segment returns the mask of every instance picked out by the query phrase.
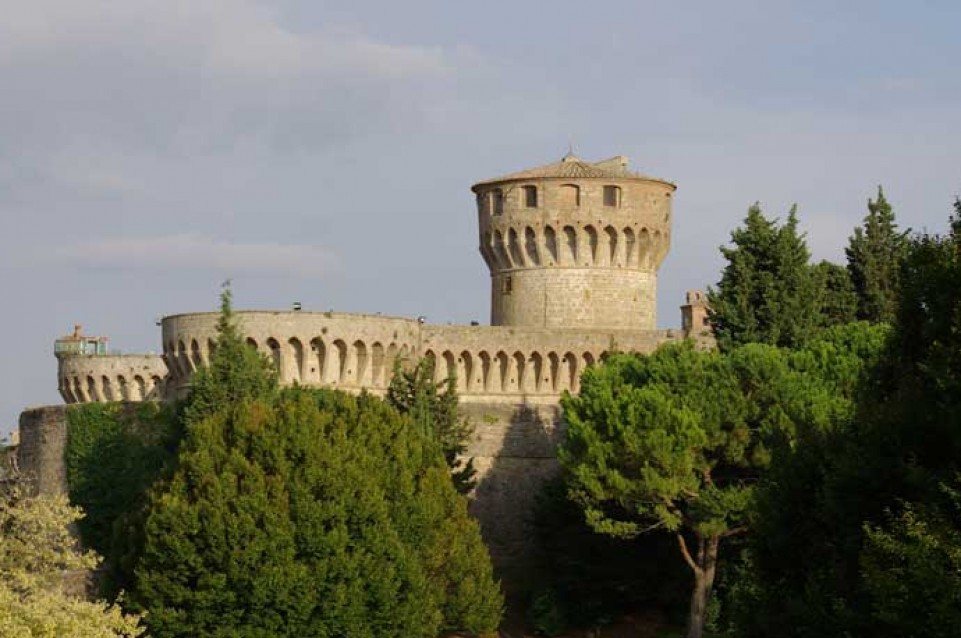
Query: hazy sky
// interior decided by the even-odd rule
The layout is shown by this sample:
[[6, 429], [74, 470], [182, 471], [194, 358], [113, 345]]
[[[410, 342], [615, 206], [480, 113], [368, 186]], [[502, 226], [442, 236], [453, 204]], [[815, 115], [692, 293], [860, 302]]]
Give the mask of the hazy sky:
[[592, 161], [627, 154], [636, 170], [677, 182], [672, 251], [660, 272], [659, 324], [676, 327], [684, 290], [716, 283], [721, 263], [718, 250], [755, 200], [771, 215], [783, 215], [795, 201], [814, 257], [841, 260], [847, 237], [865, 213], [865, 201], [882, 183], [903, 226], [942, 230], [961, 186], [961, 3], [954, 1], [746, 2], [421, 1], [87, 0], [0, 0], [0, 327], [6, 343], [0, 363], [0, 434], [13, 428], [21, 408], [58, 402], [53, 340], [78, 322], [126, 352], [160, 350], [158, 316], [215, 308], [221, 280], [232, 276], [238, 308], [284, 308], [299, 300], [307, 310], [373, 311], [461, 323], [488, 320], [488, 275], [477, 249], [476, 216], [469, 187], [474, 181], [557, 160], [572, 141], [578, 155]]

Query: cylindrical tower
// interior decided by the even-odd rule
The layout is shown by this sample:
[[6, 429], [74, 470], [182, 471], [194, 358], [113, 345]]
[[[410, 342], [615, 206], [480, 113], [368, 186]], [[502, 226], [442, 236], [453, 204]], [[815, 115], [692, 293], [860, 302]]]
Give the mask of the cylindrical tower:
[[656, 273], [670, 246], [672, 183], [630, 172], [624, 156], [590, 164], [570, 154], [558, 162], [475, 184], [471, 190], [476, 194], [479, 219], [480, 251], [491, 272], [491, 325], [536, 326], [552, 328], [652, 329], [656, 327]]

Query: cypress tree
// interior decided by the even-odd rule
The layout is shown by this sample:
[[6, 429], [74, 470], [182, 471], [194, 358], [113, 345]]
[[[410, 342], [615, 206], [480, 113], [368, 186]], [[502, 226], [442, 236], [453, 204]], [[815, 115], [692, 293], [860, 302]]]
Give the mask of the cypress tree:
[[432, 638], [443, 631], [493, 632], [499, 623], [503, 601], [478, 525], [468, 516], [466, 500], [457, 494], [438, 443], [381, 399], [364, 394], [356, 398], [337, 391], [293, 388], [278, 392], [275, 373], [267, 360], [245, 345], [231, 317], [229, 291], [224, 291], [218, 343], [208, 370], [201, 370], [182, 411], [184, 435], [171, 478], [153, 489], [146, 518], [143, 550], [132, 600], [146, 611], [151, 635], [161, 638], [172, 636], [301, 636], [375, 638]]
[[749, 210], [742, 227], [732, 232], [732, 246], [720, 248], [728, 263], [716, 288], [708, 291], [711, 308], [710, 316], [720, 349], [725, 350], [748, 343], [756, 342], [788, 347], [795, 347], [809, 339], [821, 323], [820, 306], [823, 291], [817, 274], [808, 262], [810, 256], [803, 235], [799, 234], [796, 207], [792, 207], [784, 224], [780, 225], [764, 216], [759, 205], [755, 204]]
[[857, 318], [865, 321], [890, 323], [894, 321], [897, 310], [897, 299], [900, 283], [900, 269], [907, 250], [907, 231], [899, 231], [891, 205], [885, 198], [883, 190], [879, 185], [876, 200], [868, 200], [868, 212], [861, 227], [855, 228], [846, 251], [849, 272], [858, 300]]

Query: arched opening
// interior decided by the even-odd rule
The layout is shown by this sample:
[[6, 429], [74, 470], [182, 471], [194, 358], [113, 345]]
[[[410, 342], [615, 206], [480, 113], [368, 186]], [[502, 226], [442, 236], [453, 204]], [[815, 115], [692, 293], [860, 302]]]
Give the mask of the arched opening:
[[490, 385], [491, 363], [491, 356], [485, 351], [481, 351], [478, 356], [480, 363], [480, 375], [477, 384], [483, 392], [488, 392]]
[[559, 387], [558, 389], [560, 366], [560, 360], [557, 354], [551, 351], [548, 356], [549, 366], [549, 376], [545, 378], [545, 384], [544, 389], [553, 393], [558, 393]]
[[108, 401], [120, 400], [114, 396], [113, 387], [110, 379], [106, 375], [102, 375], [101, 382], [103, 390], [104, 399]]
[[442, 355], [443, 361], [441, 375], [437, 382], [444, 382], [453, 377], [458, 385], [456, 386], [459, 387], [463, 381], [457, 374], [457, 364], [454, 355], [451, 351], [445, 351]]
[[544, 368], [542, 355], [537, 352], [533, 352], [530, 357], [529, 373], [525, 382], [526, 390], [532, 392], [541, 392], [546, 386], [543, 378]]
[[589, 225], [585, 227], [585, 232], [587, 237], [588, 243], [587, 249], [588, 253], [585, 259], [585, 265], [593, 265], [597, 260], [598, 234], [596, 230], [593, 226]]
[[564, 226], [563, 231], [565, 238], [566, 253], [561, 261], [565, 264], [577, 264], [578, 254], [577, 234], [574, 228], [570, 226]]
[[617, 232], [612, 226], [607, 226], [604, 230], [607, 237], [608, 250], [607, 259], [607, 263], [612, 266], [619, 265], [617, 262], [618, 237]]
[[192, 339], [190, 344], [191, 354], [190, 354], [193, 366], [196, 369], [204, 366], [204, 362], [201, 354], [199, 342], [195, 339]]
[[496, 230], [494, 236], [494, 252], [499, 268], [504, 269], [512, 268], [513, 265], [509, 257], [502, 231]]
[[305, 375], [304, 364], [305, 366], [304, 349], [302, 342], [296, 337], [292, 337], [288, 340], [288, 344], [292, 353], [292, 365], [288, 366], [288, 378], [299, 384], [303, 382]]
[[633, 229], [629, 227], [624, 228], [625, 254], [626, 266], [630, 268], [637, 268], [636, 240]]
[[537, 247], [536, 235], [534, 231], [531, 227], [526, 227], [525, 232], [525, 248], [527, 255], [529, 265], [539, 265], [540, 263]]
[[326, 351], [326, 347], [321, 338], [316, 337], [310, 341], [311, 353], [310, 364], [307, 371], [306, 380], [310, 383], [322, 383], [325, 379]]
[[558, 252], [557, 239], [555, 231], [552, 226], [546, 226], [544, 230], [545, 243], [549, 258], [551, 261], [550, 266], [558, 262]]
[[514, 267], [525, 265], [524, 257], [523, 257], [519, 240], [518, 235], [515, 229], [511, 228], [508, 232], [508, 244], [510, 255], [512, 259]]
[[370, 385], [367, 378], [368, 370], [368, 352], [366, 344], [358, 339], [353, 345], [356, 365], [356, 370], [353, 376], [356, 384], [363, 386]]
[[515, 352], [513, 358], [514, 370], [515, 374], [511, 381], [513, 386], [520, 392], [525, 392], [527, 379], [526, 360], [525, 356], [519, 352]]
[[136, 396], [136, 400], [141, 401], [145, 399], [147, 393], [146, 390], [146, 384], [144, 380], [139, 374], [134, 377], [134, 391]]
[[276, 372], [282, 376], [283, 372], [280, 346], [277, 340], [271, 337], [267, 341], [266, 343], [270, 353], [270, 359]]
[[385, 378], [385, 351], [383, 345], [379, 342], [374, 342], [371, 347], [371, 385], [375, 387], [383, 387], [387, 385]]
[[458, 379], [458, 389], [462, 392], [472, 392], [474, 381], [473, 374], [474, 372], [472, 355], [467, 351], [463, 351], [458, 359], [458, 365], [457, 369]]
[[509, 359], [505, 352], [501, 351], [496, 354], [495, 374], [497, 378], [495, 384], [492, 384], [496, 392], [507, 392], [509, 388], [510, 380], [509, 376], [510, 372]]
[[338, 339], [333, 342], [333, 347], [331, 353], [332, 357], [336, 357], [336, 363], [330, 366], [333, 372], [336, 376], [332, 381], [343, 384], [346, 380], [348, 367], [348, 347], [344, 341]]

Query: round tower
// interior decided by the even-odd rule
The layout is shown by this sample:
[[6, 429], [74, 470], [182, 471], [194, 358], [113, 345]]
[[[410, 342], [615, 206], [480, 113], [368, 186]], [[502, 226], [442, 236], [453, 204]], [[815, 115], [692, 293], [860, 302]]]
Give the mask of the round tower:
[[672, 183], [630, 172], [627, 158], [622, 156], [595, 163], [587, 162], [569, 154], [558, 162], [474, 184], [479, 218], [480, 251], [491, 272], [491, 325], [646, 330], [656, 328], [656, 272], [669, 250], [672, 194], [677, 187]]

